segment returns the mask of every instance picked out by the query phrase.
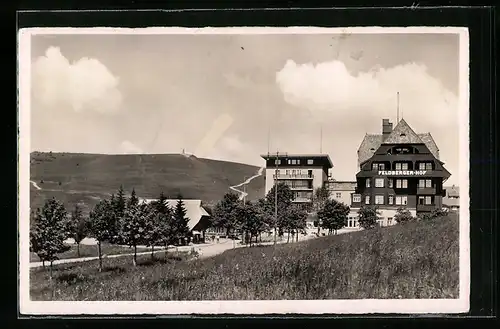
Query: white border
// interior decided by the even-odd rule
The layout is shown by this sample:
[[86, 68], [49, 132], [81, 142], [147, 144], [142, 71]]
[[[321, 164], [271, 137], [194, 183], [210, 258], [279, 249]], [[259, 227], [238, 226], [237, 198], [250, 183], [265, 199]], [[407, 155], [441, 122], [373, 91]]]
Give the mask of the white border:
[[[155, 27], [138, 29], [112, 28], [33, 28], [20, 30], [19, 36], [19, 82], [19, 225], [20, 313], [24, 315], [66, 315], [87, 314], [98, 315], [131, 314], [171, 315], [184, 314], [274, 314], [280, 313], [321, 314], [353, 314], [388, 313], [413, 314], [463, 313], [469, 310], [470, 277], [469, 202], [469, 36], [467, 28], [457, 27], [413, 27], [399, 28], [377, 27], [324, 28], [310, 27], [289, 27], [285, 28], [263, 27], [205, 28], [185, 28], [179, 27], [159, 28]], [[374, 299], [354, 300], [309, 300], [305, 301], [293, 300], [271, 301], [176, 301], [154, 302], [68, 302], [30, 301], [29, 292], [29, 199], [30, 109], [31, 35], [50, 34], [194, 34], [330, 34], [445, 33], [459, 34], [460, 38], [459, 92], [460, 158], [459, 180], [460, 192], [460, 286], [458, 299], [414, 299], [378, 300]]]

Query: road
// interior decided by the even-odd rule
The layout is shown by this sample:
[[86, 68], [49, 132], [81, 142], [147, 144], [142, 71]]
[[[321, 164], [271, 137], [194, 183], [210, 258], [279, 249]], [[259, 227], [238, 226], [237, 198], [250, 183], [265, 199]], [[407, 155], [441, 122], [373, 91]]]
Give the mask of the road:
[[37, 183], [33, 181], [30, 180], [30, 182], [37, 190], [41, 190], [41, 189]]
[[[240, 244], [236, 241], [228, 239], [224, 239], [217, 243], [210, 243], [191, 246], [169, 247], [169, 250], [188, 251], [194, 250], [198, 252], [200, 259], [212, 257], [234, 248], [240, 248], [247, 247], [247, 245]], [[54, 261], [53, 265], [84, 262], [98, 260], [98, 257], [85, 257], [81, 258], [62, 259]], [[107, 255], [103, 255], [103, 259], [133, 256], [133, 253], [126, 253], [128, 254]], [[30, 262], [30, 268], [37, 268], [43, 266], [42, 262]], [[163, 253], [165, 249], [158, 246], [154, 254]], [[150, 250], [145, 252], [138, 252], [137, 255], [147, 255], [151, 254]], [[310, 236], [309, 236], [299, 238], [299, 242], [313, 238]], [[258, 243], [258, 245], [272, 245], [273, 241], [269, 242]], [[286, 243], [286, 238], [281, 241], [277, 241], [277, 244]]]
[[262, 173], [264, 169], [264, 167], [261, 167], [256, 175], [253, 176], [249, 178], [243, 182], [237, 185], [231, 186], [230, 189], [236, 192], [240, 195], [239, 199], [241, 200], [249, 194], [245, 192], [238, 189], [236, 188], [239, 187], [249, 184], [252, 180], [262, 175]]

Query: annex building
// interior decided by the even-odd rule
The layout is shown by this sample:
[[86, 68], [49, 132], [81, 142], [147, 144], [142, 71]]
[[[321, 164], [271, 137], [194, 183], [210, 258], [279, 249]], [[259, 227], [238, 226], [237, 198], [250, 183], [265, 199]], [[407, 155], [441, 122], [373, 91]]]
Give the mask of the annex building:
[[351, 195], [351, 207], [353, 214], [363, 206], [377, 206], [380, 212], [380, 225], [386, 226], [395, 224], [394, 216], [398, 207], [406, 207], [414, 216], [420, 213], [430, 212], [435, 209], [443, 207], [442, 200], [446, 193], [443, 184], [451, 175], [446, 169], [443, 162], [439, 160], [439, 150], [430, 133], [416, 134], [404, 119], [398, 122], [395, 128], [388, 119], [383, 119], [382, 126], [382, 134], [366, 134], [358, 150], [358, 157], [359, 171], [356, 175], [356, 189]]
[[290, 187], [294, 194], [293, 202], [299, 204], [303, 205], [306, 209], [312, 205], [313, 193], [316, 189], [323, 186], [328, 180], [329, 169], [333, 168], [333, 164], [329, 156], [325, 154], [290, 154], [277, 152], [276, 154], [272, 154], [260, 155], [266, 161], [265, 172], [265, 194], [266, 196], [276, 183], [283, 183]]

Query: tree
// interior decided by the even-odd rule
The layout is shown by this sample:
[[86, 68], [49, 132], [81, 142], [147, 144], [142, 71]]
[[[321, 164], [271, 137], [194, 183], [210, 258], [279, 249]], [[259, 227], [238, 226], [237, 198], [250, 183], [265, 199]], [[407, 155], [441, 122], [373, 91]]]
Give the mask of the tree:
[[394, 219], [397, 223], [406, 223], [415, 219], [411, 214], [411, 212], [405, 208], [403, 207], [399, 207], [396, 212]]
[[262, 199], [258, 199], [255, 205], [257, 211], [259, 216], [262, 220], [264, 225], [263, 227], [263, 231], [262, 232], [266, 231], [270, 231], [272, 229], [273, 225], [274, 218], [272, 208], [266, 198], [260, 198]]
[[298, 205], [291, 205], [287, 210], [287, 215], [285, 218], [285, 222], [283, 222], [281, 226], [288, 232], [288, 237], [287, 242], [289, 242], [290, 234], [292, 232], [292, 243], [294, 234], [298, 242], [298, 236], [299, 232], [304, 230], [306, 226], [307, 212], [303, 208]]
[[260, 215], [256, 204], [252, 204], [250, 201], [239, 206], [238, 216], [239, 228], [249, 237], [250, 247], [254, 237], [257, 238], [261, 232], [265, 229], [266, 225], [263, 219]]
[[[330, 191], [326, 185], [323, 185], [315, 190], [313, 196], [313, 208], [316, 213], [316, 214], [323, 209], [324, 209], [325, 203], [330, 199], [330, 195], [331, 195]], [[318, 216], [317, 220], [318, 236], [320, 233], [320, 228], [322, 227], [321, 222], [319, 216]]]
[[89, 221], [87, 217], [83, 216], [80, 206], [76, 204], [71, 214], [71, 218], [68, 222], [69, 237], [73, 238], [77, 246], [77, 254], [80, 258], [80, 244], [82, 240], [86, 237], [89, 231]]
[[97, 240], [99, 263], [99, 271], [102, 271], [102, 243], [107, 242], [116, 241], [119, 233], [116, 226], [117, 222], [116, 221], [115, 213], [113, 208], [108, 200], [101, 200], [90, 213], [89, 218], [89, 236]]
[[323, 208], [318, 211], [318, 218], [321, 224], [321, 227], [328, 230], [330, 235], [333, 231], [336, 235], [337, 230], [341, 229], [347, 225], [347, 218], [350, 211], [349, 207], [343, 203], [333, 199], [329, 199], [324, 203]]
[[114, 200], [115, 201], [113, 205], [114, 210], [117, 218], [122, 218], [124, 214], [126, 206], [126, 202], [125, 193], [122, 185], [120, 185], [120, 187]]
[[[271, 226], [274, 230], [274, 243], [276, 243], [277, 231], [278, 229], [282, 234], [283, 228], [281, 224], [286, 222], [287, 210], [291, 206], [294, 195], [290, 188], [286, 184], [282, 183], [278, 183], [273, 186], [266, 196], [266, 200], [270, 206], [270, 211], [272, 208], [272, 217]], [[275, 195], [277, 195], [277, 200], [275, 196]]]
[[34, 217], [34, 222], [30, 231], [30, 247], [31, 251], [36, 253], [44, 265], [46, 261], [50, 262], [50, 280], [52, 280], [52, 268], [53, 261], [58, 259], [57, 254], [64, 252], [70, 249], [69, 245], [64, 244], [64, 241], [67, 237], [67, 213], [62, 203], [53, 198], [46, 201], [42, 209], [38, 208]]
[[179, 196], [175, 207], [173, 213], [173, 235], [177, 241], [185, 241], [190, 238], [191, 233], [188, 224], [189, 220], [186, 216], [187, 212], [185, 208], [184, 203], [181, 196]]
[[122, 241], [130, 247], [134, 247], [133, 266], [137, 266], [137, 247], [140, 243], [148, 240], [148, 234], [151, 234], [152, 230], [152, 221], [153, 213], [149, 210], [153, 207], [143, 204], [134, 205], [132, 204], [126, 208], [123, 219], [120, 223], [120, 234]]
[[128, 201], [127, 206], [129, 207], [133, 207], [138, 205], [139, 204], [139, 200], [137, 196], [136, 195], [135, 189], [133, 187], [131, 194], [131, 195]]
[[223, 228], [226, 232], [226, 236], [229, 237], [231, 233], [233, 233], [237, 226], [238, 222], [238, 214], [240, 207], [241, 201], [239, 200], [239, 196], [233, 193], [229, 192], [224, 195], [223, 199], [216, 204], [213, 210], [212, 220], [211, 225], [216, 228]]
[[359, 210], [358, 212], [359, 218], [358, 222], [360, 227], [364, 229], [371, 229], [377, 226], [378, 215], [380, 214], [377, 208], [375, 207], [370, 207], [362, 206]]

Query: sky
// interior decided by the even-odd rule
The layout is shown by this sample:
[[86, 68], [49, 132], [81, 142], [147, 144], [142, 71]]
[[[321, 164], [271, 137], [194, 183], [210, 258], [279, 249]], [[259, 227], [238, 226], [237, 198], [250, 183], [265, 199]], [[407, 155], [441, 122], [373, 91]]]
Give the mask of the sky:
[[455, 34], [290, 34], [246, 35], [168, 34], [161, 35], [111, 34], [36, 35], [31, 37], [31, 151], [41, 151], [119, 154], [130, 153], [180, 153], [184, 150], [199, 157], [225, 160], [263, 166], [264, 162], [259, 156], [268, 152], [307, 153], [328, 153], [333, 162], [332, 176], [338, 180], [354, 180], [357, 170], [357, 149], [366, 133], [381, 133], [382, 119], [387, 118], [396, 123], [398, 91], [400, 114], [417, 133], [431, 132], [440, 150], [440, 158], [451, 173], [448, 184], [458, 184], [459, 156], [458, 94], [459, 84], [459, 36]]

